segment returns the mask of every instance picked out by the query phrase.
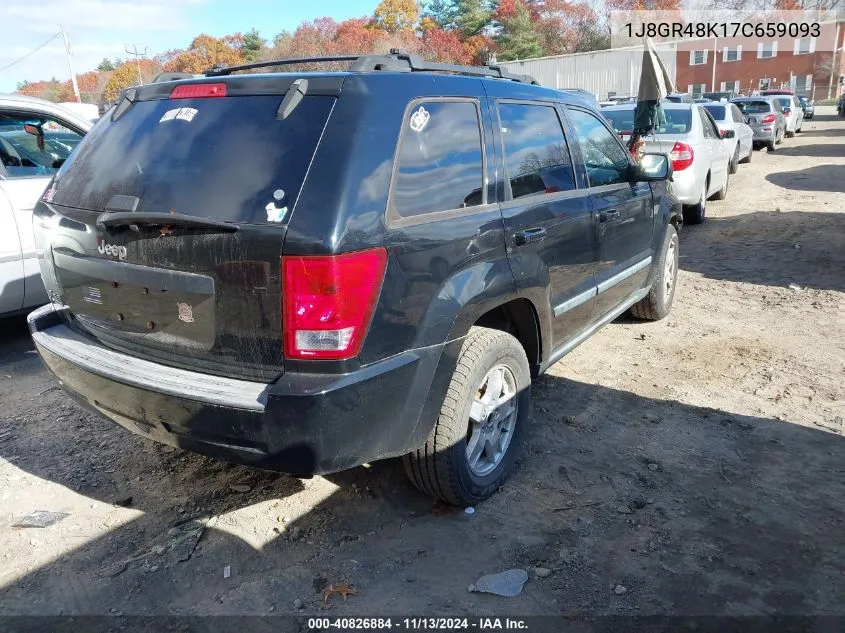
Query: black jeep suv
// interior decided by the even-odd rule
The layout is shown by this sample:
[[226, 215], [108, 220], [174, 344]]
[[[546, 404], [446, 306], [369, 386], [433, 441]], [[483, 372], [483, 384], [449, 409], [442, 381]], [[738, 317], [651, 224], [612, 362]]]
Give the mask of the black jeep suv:
[[455, 505], [478, 502], [497, 490], [510, 469], [529, 416], [531, 380], [625, 310], [642, 319], [661, 319], [671, 308], [676, 279], [681, 206], [667, 187], [672, 168], [666, 155], [647, 155], [636, 165], [601, 113], [574, 94], [548, 89], [496, 67], [452, 67], [395, 52], [389, 55], [328, 59], [352, 63], [347, 71], [236, 74], [256, 66], [211, 70], [202, 78], [129, 88], [65, 162], [34, 211], [37, 248], [51, 304], [29, 316], [31, 333], [42, 360], [73, 396], [130, 430], [160, 442], [258, 467], [303, 476], [336, 471], [400, 455], [415, 486]]

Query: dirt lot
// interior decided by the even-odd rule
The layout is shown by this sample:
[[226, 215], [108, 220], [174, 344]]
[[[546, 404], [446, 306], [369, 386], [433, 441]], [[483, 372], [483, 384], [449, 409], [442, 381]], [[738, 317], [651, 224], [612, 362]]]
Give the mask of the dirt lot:
[[[682, 231], [680, 288], [671, 317], [655, 325], [621, 319], [568, 356], [535, 385], [535, 410], [519, 467], [503, 490], [471, 514], [436, 507], [410, 487], [395, 461], [306, 481], [250, 470], [152, 444], [75, 406], [40, 366], [21, 318], [1, 322], [0, 356], [0, 614], [407, 614], [845, 614], [845, 437], [845, 122], [833, 117], [832, 108], [821, 108], [817, 119], [771, 154], [761, 151], [733, 177], [727, 201], [710, 203], [707, 223]], [[510, 598], [467, 592], [480, 575], [519, 567], [532, 575], [521, 596]], [[47, 529], [12, 529], [13, 523], [35, 510], [66, 512], [69, 516]], [[320, 591], [328, 582], [353, 584], [359, 594], [323, 606]], [[551, 571], [545, 579], [535, 576], [538, 565]]]

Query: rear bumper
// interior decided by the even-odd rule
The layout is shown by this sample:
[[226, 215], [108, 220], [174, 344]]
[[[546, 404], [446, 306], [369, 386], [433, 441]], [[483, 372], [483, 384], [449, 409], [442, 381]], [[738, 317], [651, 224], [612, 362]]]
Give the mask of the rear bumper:
[[678, 172], [674, 172], [672, 183], [672, 192], [683, 205], [693, 205], [698, 203], [700, 199], [702, 190], [704, 186], [704, 182], [698, 180], [694, 164], [686, 169]]
[[74, 397], [132, 432], [163, 443], [250, 466], [304, 476], [334, 472], [414, 450], [425, 442], [454, 368], [461, 341], [406, 352], [348, 374], [285, 374], [272, 385], [203, 374], [157, 364], [111, 350], [69, 328], [50, 305], [32, 313], [28, 318], [33, 340], [44, 363]]
[[776, 140], [776, 132], [777, 128], [775, 123], [770, 126], [762, 127], [752, 127], [753, 135], [753, 142], [767, 142]]

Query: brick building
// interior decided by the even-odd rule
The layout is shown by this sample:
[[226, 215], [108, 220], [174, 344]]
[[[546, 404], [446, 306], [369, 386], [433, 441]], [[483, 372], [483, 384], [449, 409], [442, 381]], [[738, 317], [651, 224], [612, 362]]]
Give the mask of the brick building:
[[842, 49], [845, 36], [845, 22], [827, 22], [821, 24], [819, 37], [799, 38], [727, 38], [678, 41], [675, 82], [678, 91], [687, 91], [698, 97], [702, 92], [727, 91], [749, 94], [762, 89], [787, 88], [814, 99], [837, 98], [845, 88], [845, 67], [842, 53], [837, 54], [831, 83], [832, 52]]

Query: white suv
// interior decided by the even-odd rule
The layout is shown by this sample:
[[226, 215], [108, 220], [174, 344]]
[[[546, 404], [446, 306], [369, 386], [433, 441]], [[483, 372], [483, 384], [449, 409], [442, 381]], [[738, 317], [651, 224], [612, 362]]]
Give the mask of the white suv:
[[11, 315], [47, 301], [37, 259], [32, 224], [32, 211], [54, 174], [93, 124], [60, 105], [45, 100], [18, 95], [0, 95], [0, 316]]

